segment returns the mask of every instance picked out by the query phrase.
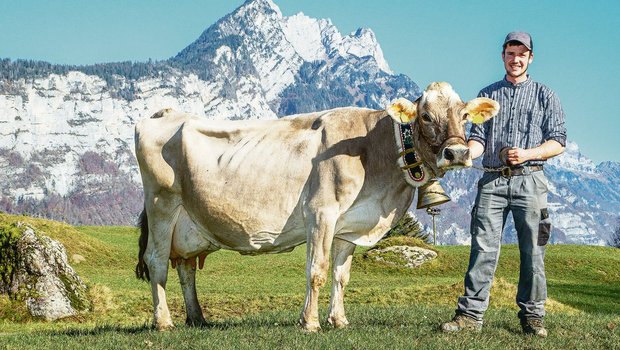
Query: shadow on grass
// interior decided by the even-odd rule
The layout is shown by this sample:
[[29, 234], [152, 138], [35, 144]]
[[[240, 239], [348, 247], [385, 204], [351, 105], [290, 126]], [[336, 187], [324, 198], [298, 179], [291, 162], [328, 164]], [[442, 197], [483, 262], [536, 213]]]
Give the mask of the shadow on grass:
[[[171, 331], [188, 330], [216, 330], [223, 331], [238, 328], [285, 328], [298, 327], [295, 319], [290, 319], [283, 316], [278, 318], [264, 319], [257, 319], [253, 318], [234, 320], [214, 321], [210, 321], [206, 324], [201, 326], [189, 326], [185, 324], [175, 324], [175, 329]], [[99, 336], [109, 333], [113, 333], [129, 335], [144, 333], [157, 332], [155, 328], [150, 324], [136, 325], [109, 325], [99, 325], [92, 328], [74, 328], [45, 332], [51, 336], [68, 336], [72, 337], [93, 336]]]
[[149, 325], [133, 326], [111, 325], [101, 325], [95, 327], [91, 329], [80, 328], [76, 328], [60, 330], [56, 330], [47, 332], [48, 335], [55, 336], [86, 336], [101, 335], [105, 333], [135, 334], [152, 331], [154, 328]]
[[[349, 319], [354, 327], [396, 329], [405, 326], [415, 326], [439, 331], [440, 319], [444, 313], [437, 313], [430, 315], [427, 309], [418, 314], [398, 307], [366, 308], [355, 305], [349, 313]], [[241, 330], [274, 330], [293, 329], [304, 332], [298, 322], [299, 314], [295, 311], [274, 311], [251, 315], [247, 315], [241, 318], [233, 318], [221, 320], [211, 320], [201, 326], [190, 326], [183, 323], [175, 323], [175, 328], [170, 332], [190, 332], [198, 330], [228, 331]], [[77, 337], [100, 336], [113, 333], [128, 335], [152, 333], [158, 333], [151, 324], [133, 325], [124, 325], [104, 324], [89, 328], [82, 328], [78, 326], [61, 330], [51, 330], [44, 333], [50, 336], [62, 336]], [[327, 313], [321, 313], [321, 322], [322, 332], [341, 331], [331, 326], [327, 321]]]
[[620, 303], [618, 303], [618, 297], [620, 294], [620, 285], [610, 284], [605, 285], [601, 284], [583, 284], [559, 282], [548, 282], [549, 286], [549, 290], [552, 298], [562, 303], [583, 311], [590, 313], [615, 314], [620, 314]]
[[[432, 337], [443, 334], [440, 329], [440, 325], [453, 317], [453, 309], [448, 307], [433, 307], [410, 305], [379, 307], [369, 307], [362, 305], [351, 305], [348, 312], [348, 317], [351, 324], [348, 331], [361, 332], [379, 329], [390, 331], [405, 329], [416, 329], [428, 336]], [[235, 334], [241, 333], [288, 332], [296, 330], [302, 333], [302, 329], [298, 324], [299, 315], [296, 310], [286, 310], [282, 311], [273, 311], [239, 317], [208, 321], [204, 326], [194, 327], [189, 326], [182, 322], [175, 323], [176, 328], [169, 333], [176, 334], [191, 334], [197, 331], [214, 331], [215, 333], [231, 331]], [[95, 326], [91, 328], [81, 328], [77, 326], [69, 329], [49, 331], [46, 335], [55, 336], [86, 337], [105, 336], [111, 334], [132, 335], [147, 334], [167, 334], [158, 332], [148, 323], [140, 325], [126, 325], [104, 324]], [[515, 310], [499, 308], [490, 310], [485, 321], [485, 329], [498, 331], [502, 334], [520, 336], [522, 332]], [[566, 327], [563, 322], [570, 324], [579, 317], [572, 316], [567, 318], [563, 315], [549, 315], [549, 324], [552, 328]], [[326, 312], [322, 312], [320, 316], [323, 334], [338, 333], [343, 330], [334, 328], [326, 322]], [[605, 294], [611, 293], [619, 288], [609, 287]], [[595, 299], [600, 298], [600, 292], [591, 291], [596, 294]], [[576, 292], [582, 292], [582, 287], [576, 286]]]
[[[205, 325], [197, 328], [205, 329], [226, 330], [236, 328], [284, 328], [299, 327], [298, 324], [297, 319], [279, 315], [275, 316], [272, 315], [272, 317], [268, 319], [250, 317], [241, 319], [234, 320], [214, 321], [210, 321]], [[183, 327], [189, 327], [188, 325]]]

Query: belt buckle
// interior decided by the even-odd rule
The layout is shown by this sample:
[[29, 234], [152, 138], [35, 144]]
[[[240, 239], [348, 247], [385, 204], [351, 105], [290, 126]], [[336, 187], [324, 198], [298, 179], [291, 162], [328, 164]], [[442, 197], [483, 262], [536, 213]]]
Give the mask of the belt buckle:
[[501, 170], [501, 175], [508, 178], [512, 176], [512, 171], [510, 167], [506, 167]]

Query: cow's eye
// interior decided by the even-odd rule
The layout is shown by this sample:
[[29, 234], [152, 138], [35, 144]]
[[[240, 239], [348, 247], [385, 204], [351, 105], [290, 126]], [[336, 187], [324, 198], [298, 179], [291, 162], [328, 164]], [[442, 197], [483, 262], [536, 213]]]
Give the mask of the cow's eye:
[[431, 118], [427, 113], [423, 113], [421, 116], [422, 120], [425, 122], [431, 122]]

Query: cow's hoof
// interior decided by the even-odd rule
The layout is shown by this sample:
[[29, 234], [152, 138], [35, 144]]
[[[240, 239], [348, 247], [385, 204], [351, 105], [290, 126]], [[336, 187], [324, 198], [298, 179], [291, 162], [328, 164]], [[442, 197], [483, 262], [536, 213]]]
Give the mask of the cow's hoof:
[[170, 331], [174, 329], [175, 328], [174, 324], [170, 323], [158, 323], [153, 326], [159, 331]]
[[201, 319], [194, 320], [186, 319], [186, 325], [190, 327], [195, 327], [199, 328], [201, 327], [205, 327], [208, 325], [206, 320], [203, 318]]
[[316, 322], [312, 322], [306, 323], [305, 321], [301, 320], [300, 319], [299, 324], [304, 332], [309, 333], [315, 333], [321, 330], [321, 328], [320, 323]]
[[344, 317], [336, 318], [338, 317], [329, 317], [327, 321], [328, 321], [329, 325], [330, 323], [334, 328], [338, 329], [347, 327], [349, 325], [349, 321]]

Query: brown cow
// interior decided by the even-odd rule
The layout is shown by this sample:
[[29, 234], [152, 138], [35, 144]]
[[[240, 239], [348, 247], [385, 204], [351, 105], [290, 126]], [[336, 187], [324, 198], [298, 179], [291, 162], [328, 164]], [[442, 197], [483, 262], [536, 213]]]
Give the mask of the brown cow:
[[[320, 329], [318, 314], [318, 295], [320, 287], [326, 283], [331, 253], [333, 283], [328, 320], [335, 328], [347, 325], [343, 300], [355, 246], [373, 246], [410, 207], [416, 187], [449, 169], [470, 166], [471, 160], [464, 139], [464, 122], [474, 119], [486, 120], [498, 113], [498, 103], [481, 97], [464, 104], [448, 83], [432, 83], [415, 103], [400, 99], [385, 111], [356, 108], [342, 108], [266, 121], [209, 121], [167, 109], [139, 122], [136, 128], [136, 153], [143, 180], [145, 199], [137, 276], [151, 280], [154, 309], [154, 324], [159, 330], [173, 327], [166, 300], [165, 289], [169, 259], [177, 269], [185, 300], [188, 325], [200, 325], [205, 322], [197, 298], [195, 286], [196, 258], [201, 268], [206, 255], [223, 248], [250, 254], [286, 252], [307, 241], [307, 290], [300, 323], [307, 332]], [[412, 181], [397, 163], [401, 158], [395, 140], [395, 124], [412, 121], [411, 135], [421, 160], [420, 169], [427, 173], [423, 180]]]

